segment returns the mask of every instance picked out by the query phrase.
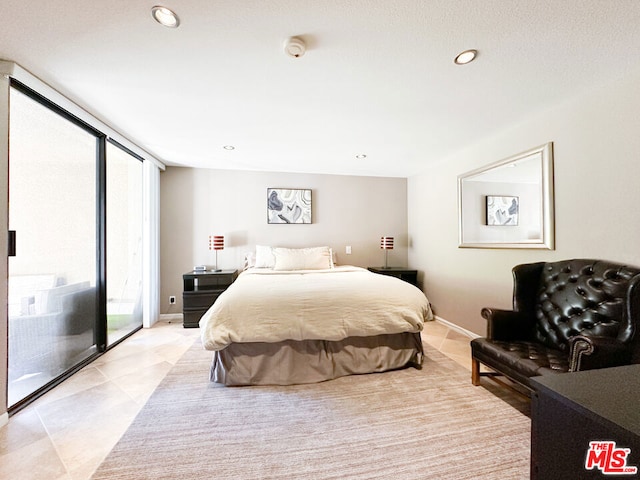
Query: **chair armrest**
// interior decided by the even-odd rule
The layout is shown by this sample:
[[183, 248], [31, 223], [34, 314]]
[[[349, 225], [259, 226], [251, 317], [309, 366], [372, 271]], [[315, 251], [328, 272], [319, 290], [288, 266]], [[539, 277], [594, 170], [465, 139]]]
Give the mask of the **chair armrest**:
[[631, 351], [628, 345], [614, 338], [609, 337], [576, 335], [570, 339], [569, 368], [570, 372], [594, 369], [611, 367], [629, 364], [631, 357]]
[[530, 328], [531, 322], [529, 318], [521, 312], [516, 311], [491, 308], [483, 308], [480, 315], [487, 320], [487, 338], [493, 340], [509, 341], [516, 340], [525, 340], [529, 339], [531, 329]]

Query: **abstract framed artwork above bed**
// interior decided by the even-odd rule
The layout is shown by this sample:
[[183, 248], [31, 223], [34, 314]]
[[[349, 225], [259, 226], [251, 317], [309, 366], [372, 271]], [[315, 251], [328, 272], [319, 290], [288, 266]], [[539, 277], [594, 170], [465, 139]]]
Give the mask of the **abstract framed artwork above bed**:
[[493, 226], [518, 226], [519, 206], [519, 196], [486, 195], [486, 225]]
[[312, 224], [312, 193], [311, 189], [296, 189], [274, 188], [267, 188], [267, 220], [268, 224]]

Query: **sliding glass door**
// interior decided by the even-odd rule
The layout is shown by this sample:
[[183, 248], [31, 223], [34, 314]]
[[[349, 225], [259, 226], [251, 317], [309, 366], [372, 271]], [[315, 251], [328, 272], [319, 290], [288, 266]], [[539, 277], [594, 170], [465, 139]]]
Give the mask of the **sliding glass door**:
[[143, 319], [143, 159], [128, 149], [18, 82], [12, 82], [10, 90], [9, 150], [9, 225], [15, 247], [9, 258], [8, 303], [8, 405], [10, 410], [21, 407], [79, 368], [90, 359], [141, 327]]
[[143, 197], [143, 166], [141, 160], [122, 146], [109, 142], [106, 151], [106, 161], [107, 263], [107, 343], [111, 345], [142, 326], [142, 273]]
[[8, 406], [12, 406], [97, 352], [97, 329], [99, 314], [98, 263], [99, 239], [96, 227], [99, 223], [97, 153], [100, 140], [97, 134], [23, 90], [11, 87], [10, 110], [9, 223], [11, 230], [16, 232], [16, 253], [9, 258], [8, 307]]

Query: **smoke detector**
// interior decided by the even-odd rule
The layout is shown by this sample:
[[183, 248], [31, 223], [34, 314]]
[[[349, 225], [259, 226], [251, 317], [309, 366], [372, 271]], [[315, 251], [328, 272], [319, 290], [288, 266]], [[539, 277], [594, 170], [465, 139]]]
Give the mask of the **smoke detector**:
[[306, 44], [301, 38], [297, 37], [290, 37], [285, 43], [284, 49], [286, 54], [294, 58], [298, 58], [303, 56], [306, 50]]

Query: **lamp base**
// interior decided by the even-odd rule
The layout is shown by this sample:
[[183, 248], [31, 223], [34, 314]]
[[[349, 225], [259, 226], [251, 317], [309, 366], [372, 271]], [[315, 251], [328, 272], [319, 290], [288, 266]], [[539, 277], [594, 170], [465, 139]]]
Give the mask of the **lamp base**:
[[217, 268], [219, 267], [217, 266], [218, 262], [218, 250], [215, 250], [215, 268], [210, 271], [215, 272], [221, 272], [222, 270]]
[[385, 264], [383, 268], [386, 269], [388, 269], [388, 250], [389, 249], [385, 248]]

